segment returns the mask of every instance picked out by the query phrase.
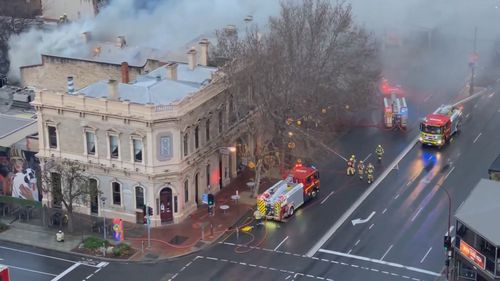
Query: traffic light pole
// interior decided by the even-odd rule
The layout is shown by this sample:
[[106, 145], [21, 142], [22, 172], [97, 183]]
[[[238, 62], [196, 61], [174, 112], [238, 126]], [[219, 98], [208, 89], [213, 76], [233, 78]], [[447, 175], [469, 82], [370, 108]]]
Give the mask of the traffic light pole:
[[[451, 232], [450, 234], [451, 228], [451, 197], [449, 193], [446, 188], [442, 187], [445, 192], [448, 198], [449, 203], [448, 214], [448, 226], [447, 230], [448, 236], [451, 236]], [[449, 263], [447, 263], [446, 270], [446, 274], [448, 280], [449, 274]], [[448, 252], [451, 250], [449, 249], [447, 249], [446, 255], [446, 259], [450, 259], [449, 258]]]

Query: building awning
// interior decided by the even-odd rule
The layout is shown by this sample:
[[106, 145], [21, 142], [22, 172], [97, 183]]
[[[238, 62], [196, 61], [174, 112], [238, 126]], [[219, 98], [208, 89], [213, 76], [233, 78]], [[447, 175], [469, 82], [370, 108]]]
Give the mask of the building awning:
[[462, 205], [458, 209], [455, 214], [455, 218], [464, 224], [473, 231], [495, 245], [500, 245], [500, 226], [496, 219], [500, 213], [500, 182], [486, 179], [481, 179], [471, 192]]
[[0, 114], [0, 147], [9, 147], [30, 135], [37, 133], [38, 130], [37, 125], [37, 120], [31, 118], [27, 116], [16, 116], [6, 115]]

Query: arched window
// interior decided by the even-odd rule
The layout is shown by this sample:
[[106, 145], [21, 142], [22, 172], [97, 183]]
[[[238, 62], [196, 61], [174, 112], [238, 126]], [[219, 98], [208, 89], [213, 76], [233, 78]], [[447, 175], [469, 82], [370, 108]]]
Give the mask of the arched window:
[[183, 137], [183, 155], [186, 156], [188, 155], [189, 151], [189, 138], [188, 133], [185, 133]]
[[210, 139], [210, 119], [208, 119], [206, 120], [205, 129], [206, 141], [208, 142]]
[[189, 201], [189, 184], [187, 178], [184, 182], [184, 199], [185, 203]]
[[199, 147], [199, 126], [196, 126], [195, 129], [195, 149], [198, 149]]
[[210, 164], [207, 164], [206, 169], [206, 185], [209, 186], [210, 184], [210, 171], [211, 169]]
[[136, 208], [137, 209], [143, 209], [145, 204], [144, 203], [144, 188], [140, 186], [136, 186], [135, 189]]

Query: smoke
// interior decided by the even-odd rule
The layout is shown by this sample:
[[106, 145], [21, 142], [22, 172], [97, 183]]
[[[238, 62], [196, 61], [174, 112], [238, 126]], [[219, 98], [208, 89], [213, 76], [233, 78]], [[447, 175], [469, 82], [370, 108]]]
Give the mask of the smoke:
[[276, 14], [279, 10], [279, 0], [273, 0], [176, 0], [155, 0], [151, 1], [127, 0], [114, 0], [94, 18], [88, 18], [49, 30], [33, 29], [25, 33], [13, 36], [9, 40], [9, 57], [10, 63], [9, 79], [14, 80], [19, 80], [19, 67], [41, 63], [41, 54], [50, 54], [64, 56], [81, 56], [91, 51], [81, 44], [81, 34], [90, 30], [92, 38], [101, 41], [113, 41], [116, 36], [125, 36], [128, 45], [148, 47], [158, 49], [176, 51], [200, 35], [212, 35], [215, 29], [221, 28], [229, 24], [233, 24], [240, 27], [244, 25], [243, 19], [248, 15], [252, 15], [255, 23], [264, 24], [269, 16]]

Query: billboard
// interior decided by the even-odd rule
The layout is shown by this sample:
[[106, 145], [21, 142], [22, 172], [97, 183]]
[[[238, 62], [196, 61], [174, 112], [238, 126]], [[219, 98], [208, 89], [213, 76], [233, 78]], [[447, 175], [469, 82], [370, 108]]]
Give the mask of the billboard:
[[472, 247], [462, 240], [460, 240], [460, 253], [482, 269], [485, 270], [486, 260], [485, 256], [480, 253]]
[[41, 198], [37, 177], [39, 173], [39, 165], [37, 160], [33, 153], [25, 151], [21, 151], [14, 149], [5, 149], [0, 151], [0, 195], [7, 196], [11, 196], [15, 198], [40, 202]]

